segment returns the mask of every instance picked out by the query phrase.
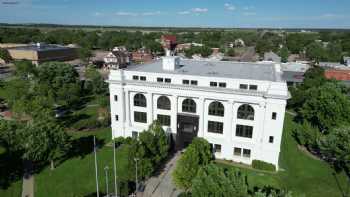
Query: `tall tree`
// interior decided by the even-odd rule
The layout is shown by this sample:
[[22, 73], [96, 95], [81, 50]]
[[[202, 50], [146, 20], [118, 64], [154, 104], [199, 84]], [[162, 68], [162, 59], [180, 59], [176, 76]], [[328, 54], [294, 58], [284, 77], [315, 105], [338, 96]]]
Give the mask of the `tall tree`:
[[195, 138], [191, 144], [187, 148], [185, 152], [181, 157], [177, 163], [177, 165], [172, 175], [174, 181], [177, 187], [187, 190], [192, 187], [192, 182], [193, 178], [197, 175], [198, 170], [203, 166], [207, 165], [213, 159], [210, 145], [205, 139], [199, 138]]
[[7, 49], [0, 48], [0, 59], [3, 59], [5, 62], [6, 63], [10, 62], [12, 59], [12, 58]]
[[23, 148], [24, 153], [22, 157], [25, 159], [36, 162], [45, 162], [49, 161], [51, 164], [51, 169], [54, 169], [54, 161], [60, 158], [70, 148], [69, 137], [62, 127], [56, 124], [53, 120], [42, 119], [33, 122], [29, 124], [25, 127], [20, 130], [21, 136], [21, 144]]
[[345, 171], [349, 176], [350, 170], [350, 128], [347, 126], [342, 126], [342, 127], [334, 129], [333, 130], [329, 135], [322, 137], [324, 138], [320, 141], [320, 145], [321, 151], [322, 153], [327, 156], [328, 159], [334, 164], [337, 169], [345, 170]]
[[219, 167], [214, 164], [210, 164], [201, 168], [196, 176], [192, 182], [192, 196], [195, 197], [210, 196], [233, 197], [244, 197], [248, 196], [248, 185], [246, 181], [246, 177], [241, 174], [241, 172], [230, 169], [229, 170], [225, 170]]

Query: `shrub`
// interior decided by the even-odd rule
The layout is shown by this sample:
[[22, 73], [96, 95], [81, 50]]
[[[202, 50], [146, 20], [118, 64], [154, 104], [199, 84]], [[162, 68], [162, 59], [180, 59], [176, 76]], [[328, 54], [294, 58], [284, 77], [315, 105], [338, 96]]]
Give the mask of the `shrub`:
[[75, 123], [72, 127], [77, 130], [87, 130], [99, 128], [101, 125], [101, 124], [98, 120], [91, 118], [89, 119], [87, 119], [81, 120]]
[[252, 165], [253, 168], [261, 170], [270, 171], [276, 171], [276, 168], [274, 164], [273, 166], [273, 164], [258, 160], [253, 160]]

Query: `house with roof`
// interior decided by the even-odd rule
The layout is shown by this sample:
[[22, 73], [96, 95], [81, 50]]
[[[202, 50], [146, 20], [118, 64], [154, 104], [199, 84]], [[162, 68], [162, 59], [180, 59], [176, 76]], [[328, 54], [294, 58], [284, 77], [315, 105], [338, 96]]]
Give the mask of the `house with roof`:
[[282, 71], [279, 64], [269, 63], [264, 64], [252, 63], [216, 61], [188, 60], [173, 56], [166, 56], [159, 60], [140, 65], [131, 65], [121, 69], [110, 70], [108, 82], [110, 91], [112, 138], [123, 137], [132, 137], [137, 138], [140, 132], [144, 131], [155, 119], [160, 122], [170, 139], [174, 141], [174, 145], [177, 150], [183, 149], [196, 137], [206, 138], [212, 146], [216, 158], [251, 164], [253, 160], [259, 160], [274, 164], [278, 169], [278, 164], [286, 105], [289, 95], [286, 82], [282, 77]]
[[130, 58], [128, 52], [119, 48], [115, 48], [110, 52], [109, 52], [107, 56], [104, 57], [105, 66], [108, 68], [111, 68], [116, 69], [125, 68], [129, 63], [130, 65]]
[[271, 51], [269, 52], [264, 53], [264, 61], [269, 61], [277, 63], [280, 63], [281, 61], [281, 57], [275, 53]]
[[347, 56], [343, 57], [343, 61], [346, 66], [350, 66], [350, 57], [345, 57]]

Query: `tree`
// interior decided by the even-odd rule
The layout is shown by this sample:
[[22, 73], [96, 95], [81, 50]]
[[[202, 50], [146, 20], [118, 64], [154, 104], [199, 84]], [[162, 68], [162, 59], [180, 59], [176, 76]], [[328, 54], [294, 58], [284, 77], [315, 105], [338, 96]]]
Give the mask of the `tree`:
[[279, 52], [279, 56], [281, 57], [281, 61], [284, 63], [288, 62], [289, 52], [288, 48], [284, 46], [284, 47], [281, 48]]
[[340, 125], [349, 121], [350, 121], [350, 102], [348, 97], [343, 93], [341, 88], [336, 83], [328, 82], [321, 86], [308, 89], [305, 93], [307, 98], [302, 106], [300, 110], [300, 114], [303, 119], [309, 121], [313, 125], [319, 128], [323, 132], [327, 132], [327, 130]]
[[9, 53], [8, 50], [1, 48], [0, 49], [0, 59], [3, 59], [5, 62], [6, 63], [10, 62], [12, 59], [12, 58]]
[[87, 81], [87, 82], [91, 84], [93, 94], [98, 95], [104, 95], [107, 93], [108, 89], [108, 87], [100, 73], [96, 69], [91, 66], [88, 66], [88, 67], [85, 74]]
[[233, 170], [234, 169], [225, 170], [219, 167], [214, 164], [210, 164], [206, 166], [199, 169], [198, 173], [195, 177], [192, 182], [192, 196], [195, 197], [210, 196], [233, 197], [244, 197], [248, 196], [248, 185], [246, 181], [246, 177], [241, 174], [241, 172]]
[[234, 57], [236, 54], [234, 49], [232, 48], [231, 48], [227, 50], [226, 55], [232, 57]]
[[29, 61], [23, 60], [25, 61], [17, 61], [14, 63], [16, 68], [16, 75], [22, 79], [27, 80], [29, 80], [31, 76], [36, 74], [36, 70], [35, 65], [34, 65]]
[[37, 95], [40, 95], [45, 97], [52, 98], [55, 103], [59, 105], [70, 105], [77, 102], [79, 100], [81, 92], [79, 75], [73, 66], [64, 63], [56, 62], [50, 62], [39, 65], [37, 69], [37, 76], [35, 80], [36, 82], [35, 91]]
[[20, 137], [18, 132], [17, 131], [22, 125], [19, 124], [14, 121], [10, 121], [2, 120], [0, 118], [0, 144], [4, 147], [5, 147], [8, 152], [13, 153], [21, 149], [17, 146], [19, 143]]
[[322, 61], [327, 60], [327, 52], [325, 48], [323, 47], [321, 43], [317, 42], [314, 42], [310, 44], [306, 47], [306, 55], [309, 59], [313, 60], [318, 63], [318, 62]]
[[323, 137], [320, 141], [320, 147], [321, 151], [334, 165], [337, 169], [345, 170], [346, 173], [349, 174], [350, 166], [350, 128], [347, 126], [341, 126], [341, 127], [333, 129], [332, 132], [331, 131], [329, 135]]
[[22, 158], [25, 159], [36, 162], [44, 162], [49, 161], [51, 164], [51, 169], [54, 169], [54, 161], [60, 158], [70, 148], [69, 137], [62, 127], [61, 127], [51, 120], [42, 119], [33, 122], [20, 130], [21, 136], [21, 141], [20, 143], [23, 149], [23, 154]]
[[187, 148], [185, 152], [181, 157], [177, 163], [177, 165], [172, 175], [174, 181], [177, 187], [187, 190], [191, 188], [193, 179], [197, 174], [198, 170], [203, 166], [207, 165], [213, 158], [210, 145], [205, 139], [199, 138], [195, 138], [191, 144]]
[[83, 47], [81, 48], [79, 48], [78, 51], [78, 55], [81, 60], [86, 63], [88, 63], [92, 55], [92, 53], [90, 49]]

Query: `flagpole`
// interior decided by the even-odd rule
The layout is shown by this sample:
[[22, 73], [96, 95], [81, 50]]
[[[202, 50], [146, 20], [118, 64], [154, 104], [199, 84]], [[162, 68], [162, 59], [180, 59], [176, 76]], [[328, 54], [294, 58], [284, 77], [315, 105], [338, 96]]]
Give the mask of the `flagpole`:
[[116, 195], [118, 195], [117, 188], [117, 182], [116, 167], [116, 147], [115, 140], [113, 140], [114, 144], [113, 142], [113, 148], [114, 152], [113, 150], [114, 156], [113, 154], [114, 158], [114, 179], [115, 193], [115, 197], [119, 197]]
[[96, 145], [96, 139], [94, 135], [94, 148], [95, 164], [95, 169], [96, 185], [96, 196], [99, 197], [99, 191], [98, 176], [98, 172], [97, 167], [98, 169], [97, 164], [97, 153], [96, 148], [97, 150]]

